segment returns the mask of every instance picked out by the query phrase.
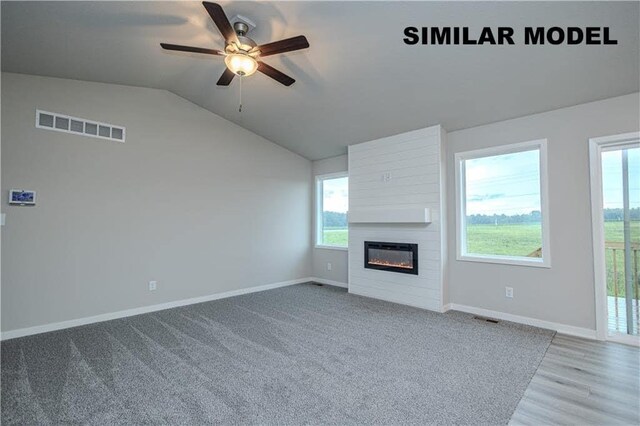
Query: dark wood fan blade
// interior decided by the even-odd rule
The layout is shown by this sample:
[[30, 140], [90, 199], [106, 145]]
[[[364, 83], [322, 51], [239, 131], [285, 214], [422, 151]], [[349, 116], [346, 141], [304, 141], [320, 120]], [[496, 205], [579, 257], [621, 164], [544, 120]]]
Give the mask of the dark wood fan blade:
[[236, 34], [221, 6], [215, 3], [203, 1], [203, 5], [228, 44], [233, 42], [238, 43], [237, 35]]
[[295, 81], [294, 79], [272, 67], [263, 62], [258, 62], [258, 71], [259, 71], [286, 86], [292, 85]]
[[262, 57], [288, 52], [308, 48], [309, 44], [305, 36], [301, 36], [303, 35], [261, 45], [256, 48], [260, 50], [260, 56]]
[[217, 83], [217, 85], [222, 86], [228, 86], [231, 82], [235, 76], [235, 74], [227, 68], [225, 68], [225, 70], [219, 79]]
[[189, 46], [179, 45], [164, 43], [160, 43], [163, 49], [177, 51], [196, 53], [224, 56], [224, 52], [214, 49], [209, 49]]

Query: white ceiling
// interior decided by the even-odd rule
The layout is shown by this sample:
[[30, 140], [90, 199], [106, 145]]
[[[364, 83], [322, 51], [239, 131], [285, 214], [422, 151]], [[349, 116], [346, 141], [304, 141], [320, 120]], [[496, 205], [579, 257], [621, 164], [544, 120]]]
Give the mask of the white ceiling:
[[[2, 2], [2, 67], [5, 71], [166, 89], [312, 160], [346, 153], [347, 145], [441, 123], [449, 131], [639, 91], [639, 3], [549, 2], [508, 3], [452, 2], [222, 2], [229, 19], [238, 13], [252, 19], [259, 27], [249, 35], [259, 43], [305, 34], [312, 46], [307, 50], [266, 58], [266, 62], [298, 80], [289, 89], [259, 73], [243, 81], [243, 114], [238, 113], [239, 88], [237, 78], [227, 89], [214, 85], [225, 67], [220, 57], [162, 51], [160, 41], [221, 49], [224, 42], [200, 2], [140, 2]], [[475, 30], [487, 26], [510, 26], [516, 28], [516, 46], [407, 46], [402, 42], [404, 27], [409, 26], [468, 26]], [[524, 26], [609, 26], [618, 46], [523, 46], [521, 35]]]

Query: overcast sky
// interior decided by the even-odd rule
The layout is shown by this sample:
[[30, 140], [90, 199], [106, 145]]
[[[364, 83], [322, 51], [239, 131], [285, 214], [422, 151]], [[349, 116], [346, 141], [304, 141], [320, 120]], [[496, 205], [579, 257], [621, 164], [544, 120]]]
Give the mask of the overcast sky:
[[[622, 152], [618, 150], [616, 151], [603, 152], [602, 157], [603, 183], [603, 194], [604, 208], [623, 208], [622, 167]], [[630, 208], [640, 207], [640, 148], [628, 149], [629, 178], [630, 200]]]
[[348, 212], [348, 177], [342, 178], [323, 180], [323, 211]]
[[467, 215], [482, 214], [488, 215], [501, 214], [509, 215], [528, 214], [534, 211], [540, 211], [539, 150], [535, 150], [474, 159], [465, 161], [467, 202], [466, 209]]

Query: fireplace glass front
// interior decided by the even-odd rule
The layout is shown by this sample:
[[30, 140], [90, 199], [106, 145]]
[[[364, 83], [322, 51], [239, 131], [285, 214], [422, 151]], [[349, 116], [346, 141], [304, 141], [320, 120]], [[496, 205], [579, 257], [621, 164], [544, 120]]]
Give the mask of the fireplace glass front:
[[364, 241], [365, 268], [389, 271], [394, 272], [418, 275], [418, 245], [407, 243], [379, 242]]

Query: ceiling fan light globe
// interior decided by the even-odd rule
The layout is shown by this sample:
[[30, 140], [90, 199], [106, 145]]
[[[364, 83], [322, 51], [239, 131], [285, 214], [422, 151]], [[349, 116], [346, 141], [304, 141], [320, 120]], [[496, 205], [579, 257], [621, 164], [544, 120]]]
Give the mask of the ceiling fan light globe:
[[225, 57], [225, 63], [228, 69], [237, 75], [242, 76], [249, 76], [255, 73], [257, 69], [258, 65], [257, 61], [252, 57], [248, 55], [239, 53], [233, 53], [235, 54], [230, 54]]

